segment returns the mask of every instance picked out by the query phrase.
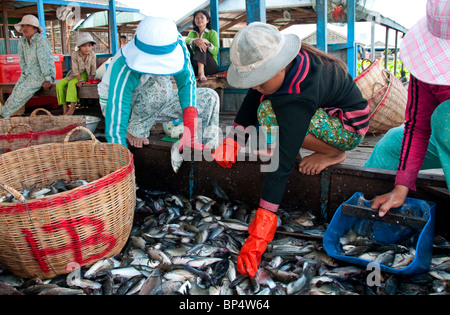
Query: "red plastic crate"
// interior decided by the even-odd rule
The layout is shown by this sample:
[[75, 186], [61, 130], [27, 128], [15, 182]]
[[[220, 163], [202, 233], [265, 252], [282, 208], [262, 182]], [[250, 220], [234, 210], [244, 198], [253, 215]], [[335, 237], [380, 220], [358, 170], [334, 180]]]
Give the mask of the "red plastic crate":
[[19, 62], [19, 58], [18, 55], [0, 55], [0, 83], [16, 83], [21, 74], [21, 70]]
[[[19, 56], [10, 54], [8, 55], [0, 55], [0, 83], [16, 83], [19, 78], [21, 74], [21, 70], [19, 60]], [[54, 62], [55, 60], [56, 75], [55, 79], [63, 79], [62, 65], [64, 58], [64, 54], [53, 54]]]

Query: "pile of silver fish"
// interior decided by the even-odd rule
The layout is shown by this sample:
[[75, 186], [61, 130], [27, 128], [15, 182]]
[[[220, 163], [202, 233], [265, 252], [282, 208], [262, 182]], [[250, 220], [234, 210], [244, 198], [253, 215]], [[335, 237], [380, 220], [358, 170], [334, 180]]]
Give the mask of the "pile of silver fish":
[[360, 235], [354, 230], [350, 229], [347, 233], [340, 238], [340, 242], [343, 251], [343, 255], [348, 256], [352, 256], [369, 261], [375, 262], [395, 269], [400, 269], [405, 268], [411, 264], [415, 257], [415, 250], [413, 237], [399, 244], [387, 244], [379, 243], [368, 237], [364, 237]]
[[89, 267], [82, 267], [48, 280], [18, 278], [6, 270], [0, 270], [0, 294], [49, 295], [285, 295], [393, 295], [446, 294], [450, 293], [450, 243], [444, 239], [437, 237], [435, 243], [436, 254], [433, 259], [429, 273], [413, 276], [403, 276], [380, 272], [378, 284], [368, 281], [372, 271], [340, 261], [336, 261], [327, 256], [322, 246], [322, 237], [326, 229], [326, 224], [320, 224], [311, 213], [280, 209], [278, 230], [273, 241], [268, 244], [255, 278], [239, 274], [236, 269], [236, 263], [239, 252], [248, 235], [248, 226], [255, 213], [241, 202], [228, 198], [223, 190], [217, 189], [214, 198], [198, 195], [190, 198], [164, 191], [139, 189], [137, 191], [137, 203], [133, 228], [127, 244], [119, 254], [99, 261]]

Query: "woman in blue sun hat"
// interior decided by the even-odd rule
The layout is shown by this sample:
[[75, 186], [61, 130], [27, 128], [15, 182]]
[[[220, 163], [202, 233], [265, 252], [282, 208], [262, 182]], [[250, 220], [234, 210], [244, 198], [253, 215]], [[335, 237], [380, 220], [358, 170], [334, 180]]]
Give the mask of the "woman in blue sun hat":
[[[219, 97], [213, 89], [196, 87], [196, 81], [187, 47], [178, 31], [174, 22], [162, 17], [146, 17], [139, 24], [134, 38], [115, 55], [109, 66], [98, 87], [101, 108], [105, 118], [105, 136], [108, 142], [118, 143], [126, 146], [128, 142], [132, 146], [140, 148], [149, 143], [148, 137], [153, 124], [183, 117], [184, 130], [180, 142], [180, 151], [185, 146], [195, 149], [201, 150], [206, 146], [199, 142], [197, 135], [197, 123], [201, 119], [204, 143], [209, 138], [208, 146], [213, 147], [217, 139], [217, 134], [219, 118]], [[172, 89], [171, 75], [173, 76], [178, 89]]]

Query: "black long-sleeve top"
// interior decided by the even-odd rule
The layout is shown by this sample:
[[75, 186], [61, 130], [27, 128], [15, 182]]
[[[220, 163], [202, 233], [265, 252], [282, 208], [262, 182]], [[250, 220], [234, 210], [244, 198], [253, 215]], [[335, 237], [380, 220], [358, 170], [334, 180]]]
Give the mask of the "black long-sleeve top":
[[[322, 63], [317, 57], [304, 51], [300, 50], [285, 78], [282, 85], [278, 91], [271, 95], [263, 95], [258, 91], [250, 89], [245, 97], [235, 118], [234, 127], [239, 125], [245, 128], [252, 125], [257, 126], [257, 110], [262, 100], [270, 100], [279, 126], [279, 167], [274, 171], [266, 174], [260, 205], [262, 208], [273, 211], [277, 210], [284, 194], [286, 183], [295, 166], [295, 159], [301, 147], [312, 117], [318, 108], [322, 108], [331, 116], [338, 116], [346, 129], [359, 134], [365, 134], [369, 126], [369, 105], [349, 74], [336, 68], [336, 65]], [[243, 142], [238, 132], [234, 134], [236, 140]]]

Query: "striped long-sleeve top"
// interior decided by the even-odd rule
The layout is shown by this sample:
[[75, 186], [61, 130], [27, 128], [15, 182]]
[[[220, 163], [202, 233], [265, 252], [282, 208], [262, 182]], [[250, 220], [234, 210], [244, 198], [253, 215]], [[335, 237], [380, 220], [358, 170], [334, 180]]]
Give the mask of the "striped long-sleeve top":
[[401, 148], [399, 164], [397, 170], [395, 184], [406, 186], [411, 190], [415, 191], [416, 187], [415, 183], [420, 169], [424, 161], [428, 146], [431, 133], [431, 117], [437, 106], [450, 98], [450, 86], [446, 85], [434, 85], [423, 82], [411, 75], [408, 92], [408, 97], [405, 115], [405, 125]]
[[[126, 61], [120, 50], [110, 64], [98, 88], [100, 101], [106, 104], [105, 115], [105, 136], [108, 142], [121, 144], [126, 146], [126, 135], [131, 109], [132, 94], [137, 89], [141, 88], [152, 74], [146, 74], [137, 72], [132, 70], [126, 65]], [[173, 74], [178, 90], [178, 95], [182, 109], [191, 106], [196, 107], [196, 81], [194, 72], [191, 64], [188, 50], [185, 43], [179, 34], [178, 42], [183, 48], [185, 61], [183, 69], [180, 72]]]
[[[304, 51], [300, 50], [285, 78], [283, 83], [278, 91], [270, 95], [263, 95], [256, 90], [250, 89], [239, 110], [235, 119], [235, 125], [246, 127], [257, 124], [257, 110], [261, 101], [265, 99], [270, 100], [277, 119], [279, 130], [279, 167], [274, 171], [266, 174], [260, 205], [267, 210], [276, 211], [283, 197], [287, 180], [294, 168], [296, 157], [301, 147], [311, 119], [318, 108], [322, 108], [330, 115], [339, 117], [346, 129], [359, 134], [365, 134], [369, 126], [369, 106], [367, 100], [363, 96], [350, 75], [338, 69], [333, 65], [324, 64], [315, 56]], [[238, 130], [235, 134], [235, 139], [241, 141], [240, 133]]]

